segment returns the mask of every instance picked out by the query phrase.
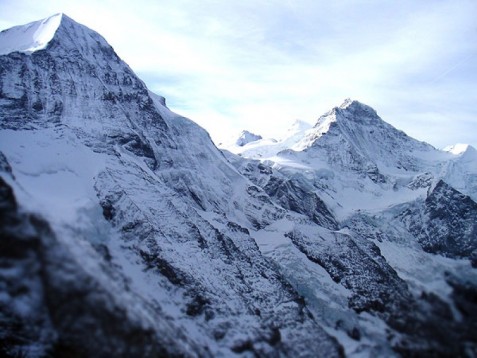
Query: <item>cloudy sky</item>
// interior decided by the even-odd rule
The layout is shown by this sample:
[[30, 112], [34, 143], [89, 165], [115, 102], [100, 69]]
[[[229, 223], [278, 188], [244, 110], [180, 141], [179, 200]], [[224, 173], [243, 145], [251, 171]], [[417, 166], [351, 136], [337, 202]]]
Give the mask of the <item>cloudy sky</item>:
[[29, 22], [62, 12], [102, 34], [120, 55], [146, 83], [151, 90], [166, 97], [170, 108], [192, 119], [207, 129], [217, 143], [244, 128], [266, 136], [279, 137], [296, 118], [314, 123], [320, 115], [350, 97], [372, 106], [382, 118], [410, 135], [439, 147], [455, 143], [470, 143], [477, 147], [477, 0], [404, 0], [396, 1], [374, 0], [339, 1], [303, 0], [221, 0], [158, 0], [154, 1], [90, 0], [74, 1], [0, 0], [0, 29]]

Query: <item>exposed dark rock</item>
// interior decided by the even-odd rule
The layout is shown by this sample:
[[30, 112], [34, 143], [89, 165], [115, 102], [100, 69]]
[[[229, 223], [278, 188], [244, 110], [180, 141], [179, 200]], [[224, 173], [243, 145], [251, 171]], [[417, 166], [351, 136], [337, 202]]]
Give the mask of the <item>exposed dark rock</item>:
[[[188, 340], [177, 330], [168, 326], [160, 336], [156, 329], [142, 322], [110, 292], [101, 285], [100, 281], [82, 268], [73, 258], [61, 240], [56, 237], [46, 221], [38, 217], [24, 213], [18, 208], [11, 189], [0, 176], [0, 278], [2, 295], [8, 299], [2, 299], [0, 306], [0, 353], [4, 356], [71, 356], [75, 357], [146, 356], [182, 356], [190, 354], [182, 344]], [[156, 312], [158, 321], [165, 319]]]
[[402, 220], [407, 224], [411, 232], [414, 234], [425, 251], [450, 257], [472, 258], [473, 253], [477, 250], [477, 203], [467, 196], [454, 189], [443, 181], [441, 179], [422, 204], [404, 211], [401, 215]]
[[[352, 294], [349, 299], [349, 307], [358, 312], [366, 311], [379, 316], [392, 328], [401, 334], [401, 337], [393, 342], [392, 346], [394, 350], [406, 356], [423, 355], [466, 355], [467, 350], [477, 350], [477, 343], [468, 332], [474, 332], [475, 326], [471, 321], [462, 322], [455, 318], [448, 303], [433, 293], [424, 293], [419, 297], [415, 297], [409, 290], [405, 281], [401, 279], [381, 255], [379, 248], [370, 241], [359, 236], [344, 235], [340, 233], [322, 234], [311, 238], [298, 231], [288, 233], [292, 241], [312, 261], [325, 268], [333, 280], [351, 290]], [[474, 286], [454, 283], [454, 293], [456, 304], [460, 301], [471, 317], [475, 312]], [[361, 339], [357, 328], [346, 332], [354, 339]]]
[[390, 321], [394, 321], [398, 326], [400, 313], [411, 308], [411, 296], [408, 291], [406, 284], [386, 262], [375, 245], [369, 242], [362, 242], [360, 246], [356, 242], [360, 238], [354, 239], [348, 235], [332, 232], [325, 236], [310, 238], [296, 231], [288, 234], [295, 245], [306, 254], [309, 259], [326, 269], [334, 281], [350, 289], [353, 293], [349, 300], [349, 306], [358, 312], [367, 311], [382, 313]]
[[277, 177], [271, 176], [264, 189], [270, 197], [274, 199], [278, 204], [284, 208], [307, 216], [316, 223], [321, 226], [334, 230], [338, 228], [338, 224], [332, 214], [323, 202], [314, 191], [314, 188], [309, 186], [306, 181], [299, 178], [285, 179], [281, 179]]

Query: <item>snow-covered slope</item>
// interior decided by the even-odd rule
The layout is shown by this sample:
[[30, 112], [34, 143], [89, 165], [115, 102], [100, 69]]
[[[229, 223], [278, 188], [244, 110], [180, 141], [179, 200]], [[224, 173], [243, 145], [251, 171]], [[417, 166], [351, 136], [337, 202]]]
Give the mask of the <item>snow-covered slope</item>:
[[[301, 269], [291, 268], [289, 262], [297, 262], [303, 253], [312, 261], [325, 268], [330, 275], [343, 283], [342, 271], [351, 284], [342, 284], [353, 292], [353, 287], [362, 299], [373, 297], [373, 310], [393, 296], [392, 302], [399, 307], [396, 314], [406, 321], [403, 311], [418, 311], [443, 302], [450, 302], [448, 309], [458, 317], [464, 313], [454, 306], [456, 290], [449, 275], [462, 277], [459, 285], [474, 287], [477, 277], [470, 264], [475, 265], [477, 237], [474, 214], [477, 197], [475, 149], [469, 146], [440, 151], [425, 143], [417, 141], [383, 121], [372, 108], [356, 101], [348, 100], [320, 117], [313, 128], [297, 131], [291, 140], [274, 143], [251, 143], [239, 149], [229, 147], [224, 153], [240, 172], [266, 191], [274, 202], [285, 208], [304, 215], [322, 227], [333, 230], [342, 229], [359, 248], [367, 247], [368, 260], [364, 260], [367, 271], [374, 265], [368, 258], [378, 251], [408, 284], [410, 296], [399, 303], [397, 294], [383, 293], [393, 289], [386, 283], [385, 288], [366, 280], [357, 285], [363, 276], [376, 277], [380, 275], [366, 274], [359, 269], [361, 259], [353, 261], [357, 248], [346, 254], [344, 236], [335, 234], [335, 245], [326, 244], [326, 239], [316, 244], [312, 238], [317, 234], [305, 234], [295, 225], [288, 237], [300, 253], [288, 250], [290, 257], [283, 258], [278, 247], [270, 251], [270, 239], [261, 250], [286, 271], [292, 282], [303, 282]], [[375, 342], [385, 339], [364, 327], [368, 327], [361, 316], [361, 331]], [[433, 316], [424, 326], [435, 324], [446, 314], [435, 306]], [[319, 293], [307, 291], [312, 287], [306, 286], [304, 295], [312, 302]], [[390, 306], [385, 310], [389, 315], [383, 321], [395, 328]], [[388, 355], [374, 346], [369, 354]], [[409, 299], [413, 294], [421, 295], [422, 300]], [[380, 292], [387, 298], [383, 300], [375, 298]], [[328, 256], [332, 250], [338, 250], [340, 254]], [[379, 282], [392, 282], [391, 276]], [[440, 255], [456, 259], [445, 261]], [[406, 289], [402, 287], [398, 291], [405, 294]], [[348, 278], [358, 272], [359, 277]], [[326, 262], [331, 258], [335, 263]]]
[[[280, 142], [271, 144], [258, 142], [247, 144], [238, 150], [232, 147], [226, 149], [245, 158], [259, 160], [263, 164], [286, 176], [304, 176], [316, 189], [338, 217], [344, 218], [358, 210], [383, 210], [390, 206], [410, 201], [426, 195], [428, 188], [442, 178], [459, 190], [477, 200], [475, 158], [471, 155], [474, 150], [471, 146], [464, 153], [454, 155], [448, 151], [440, 151], [427, 144], [411, 138], [382, 120], [372, 108], [356, 101], [347, 99], [343, 104], [320, 117], [313, 128], [297, 132], [292, 136]], [[262, 177], [261, 186], [265, 185], [268, 180]]]
[[452, 145], [451, 145], [444, 148], [443, 150], [451, 153], [457, 155], [464, 153], [469, 147], [469, 145], [467, 144], [460, 143]]
[[255, 157], [266, 158], [274, 156], [279, 152], [295, 145], [312, 126], [308, 123], [300, 120], [295, 120], [291, 126], [287, 130], [284, 136], [279, 140], [272, 138], [262, 138], [260, 135], [253, 138], [254, 140], [243, 141], [242, 137], [244, 133], [251, 133], [247, 131], [243, 131], [239, 137], [218, 145], [221, 149], [229, 151], [233, 153], [242, 155], [245, 157]]
[[[216, 149], [207, 133], [195, 123], [168, 110], [162, 97], [152, 94], [100, 35], [62, 14], [2, 33], [2, 48], [8, 48], [0, 58], [0, 353], [11, 356], [273, 356], [306, 357], [325, 356], [462, 355], [476, 350], [473, 293], [476, 287], [471, 264], [475, 239], [475, 150], [469, 148], [460, 155], [442, 152], [406, 136], [381, 120], [371, 108], [351, 100], [321, 117], [314, 128], [298, 121], [279, 142], [246, 136], [239, 156]], [[448, 228], [461, 225], [456, 240], [465, 239], [466, 249], [456, 254], [454, 242], [442, 250], [428, 250], [428, 237], [420, 234], [428, 228], [441, 233], [431, 222], [436, 214]], [[422, 262], [433, 271], [424, 275], [418, 264]], [[450, 199], [452, 214], [442, 209]], [[396, 252], [408, 255], [405, 263]], [[456, 213], [466, 213], [463, 222]], [[444, 234], [436, 242], [447, 242]]]
[[61, 22], [62, 14], [56, 14], [46, 19], [21, 26], [17, 26], [0, 32], [0, 55], [5, 55], [14, 52], [22, 52], [28, 54], [45, 48], [52, 39]]
[[[13, 170], [3, 173], [6, 190], [13, 189], [21, 208], [41, 214], [49, 224], [40, 224], [32, 255], [42, 257], [53, 239], [57, 260], [39, 259], [37, 263], [39, 279], [33, 282], [22, 276], [21, 262], [9, 251], [2, 251], [3, 259], [18, 270], [17, 279], [24, 292], [3, 291], [2, 322], [21, 322], [17, 328], [1, 327], [2, 339], [10, 343], [1, 349], [10, 354], [43, 355], [49, 353], [91, 356], [132, 355], [227, 356], [234, 354], [284, 355], [295, 356], [308, 349], [325, 352], [331, 356], [339, 356], [342, 348], [309, 314], [300, 297], [261, 254], [248, 230], [262, 228], [285, 214], [285, 210], [273, 204], [264, 192], [239, 174], [215, 147], [206, 132], [194, 123], [169, 111], [162, 98], [151, 93], [101, 36], [63, 15], [54, 35], [45, 49], [26, 54], [17, 52], [0, 57], [0, 94], [0, 151], [4, 153], [5, 167]], [[37, 307], [54, 307], [45, 313], [34, 310], [43, 324], [27, 321], [30, 312], [16, 308], [21, 300], [34, 300]], [[19, 231], [12, 250], [19, 250], [29, 229], [26, 223], [25, 234]], [[85, 344], [84, 336], [94, 329], [96, 344]], [[8, 271], [1, 271], [1, 278], [10, 282]], [[51, 233], [43, 234], [40, 227], [51, 226]], [[5, 230], [14, 230], [8, 221]], [[26, 27], [40, 27], [41, 22]], [[69, 264], [65, 269], [59, 261]], [[171, 336], [176, 342], [168, 344]]]

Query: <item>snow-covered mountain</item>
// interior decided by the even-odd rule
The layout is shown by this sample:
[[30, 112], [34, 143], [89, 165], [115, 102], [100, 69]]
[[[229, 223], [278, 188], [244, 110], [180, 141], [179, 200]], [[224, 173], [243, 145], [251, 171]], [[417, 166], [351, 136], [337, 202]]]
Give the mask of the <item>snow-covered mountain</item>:
[[[426, 143], [415, 140], [382, 120], [372, 108], [356, 101], [347, 99], [342, 105], [333, 109], [319, 118], [313, 128], [300, 131], [292, 136], [272, 144], [256, 142], [245, 145], [238, 150], [232, 146], [222, 148], [248, 159], [257, 160], [280, 175], [302, 177], [317, 188], [322, 198], [341, 220], [358, 210], [380, 211], [390, 206], [409, 201], [425, 196], [430, 186], [442, 179], [473, 199], [477, 201], [477, 161], [474, 155], [475, 149], [469, 146], [456, 154], [447, 150], [441, 151]], [[264, 187], [269, 178], [262, 175], [250, 177]]]
[[442, 152], [411, 138], [382, 121], [371, 107], [350, 100], [321, 117], [313, 128], [298, 121], [281, 141], [265, 140], [247, 133], [236, 146], [241, 156], [217, 149], [204, 129], [167, 109], [164, 98], [150, 92], [100, 35], [62, 14], [0, 32], [0, 351], [7, 356], [319, 356], [476, 355], [476, 280], [477, 156], [471, 146], [462, 153]]
[[242, 131], [241, 135], [239, 137], [235, 142], [234, 144], [238, 146], [243, 146], [249, 143], [262, 139], [263, 138], [259, 135], [257, 135], [248, 131]]
[[[469, 314], [469, 306], [463, 311], [459, 311], [453, 279], [458, 276], [469, 299], [477, 281], [475, 269], [477, 256], [476, 185], [477, 181], [476, 150], [470, 146], [460, 145], [441, 151], [407, 136], [382, 120], [373, 109], [357, 101], [346, 100], [343, 104], [320, 117], [313, 128], [296, 131], [292, 135], [274, 143], [260, 141], [237, 147], [224, 147], [224, 153], [240, 172], [266, 191], [273, 201], [284, 208], [305, 215], [316, 224], [333, 232], [333, 240], [308, 228], [308, 235], [291, 224], [284, 242], [275, 243], [271, 240], [257, 241], [263, 252], [286, 272], [291, 282], [300, 282], [295, 286], [310, 303], [320, 296], [315, 289], [310, 292], [314, 279], [303, 274], [303, 266], [291, 268], [289, 263], [303, 261], [303, 256], [325, 268], [329, 275], [351, 291], [348, 297], [355, 297], [361, 304], [367, 297], [373, 301], [370, 311], [384, 311], [392, 315], [392, 302], [399, 305], [394, 314], [405, 322], [405, 313], [426, 310], [425, 305], [445, 307], [460, 319]], [[379, 259], [387, 263], [379, 266], [381, 270], [389, 265], [401, 280], [390, 285], [392, 274], [384, 280], [376, 273], [367, 273]], [[428, 323], [445, 313], [435, 311], [424, 325], [429, 328]], [[394, 329], [394, 319], [388, 316], [382, 320]], [[344, 248], [347, 240], [355, 246], [348, 253]], [[364, 246], [364, 258], [352, 260]], [[273, 225], [264, 230], [279, 234], [283, 229], [272, 229]], [[390, 354], [370, 349], [366, 354]], [[355, 353], [364, 349], [362, 344], [350, 352]], [[293, 255], [292, 245], [300, 251]], [[356, 320], [365, 326], [360, 315]], [[380, 281], [376, 286], [372, 283], [374, 279]], [[322, 300], [319, 311], [324, 312]], [[326, 301], [337, 299], [331, 295]], [[399, 286], [399, 282], [405, 282], [405, 286]]]

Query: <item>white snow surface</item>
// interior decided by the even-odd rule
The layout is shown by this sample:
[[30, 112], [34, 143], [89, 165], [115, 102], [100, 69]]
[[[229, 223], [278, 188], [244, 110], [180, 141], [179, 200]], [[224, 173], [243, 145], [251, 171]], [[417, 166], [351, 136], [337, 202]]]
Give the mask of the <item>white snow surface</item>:
[[[84, 59], [95, 65], [95, 75], [84, 79], [81, 72], [57, 73], [64, 93], [61, 99], [64, 109], [57, 123], [27, 130], [1, 129], [0, 148], [13, 168], [13, 177], [3, 176], [13, 188], [21, 206], [44, 215], [72, 253], [93, 277], [99, 269], [99, 256], [91, 245], [100, 242], [108, 248], [114, 265], [130, 284], [131, 292], [122, 296], [119, 283], [107, 283], [109, 276], [99, 275], [98, 281], [118, 292], [117, 301], [124, 300], [132, 315], [143, 316], [148, 325], [154, 326], [152, 307], [160, 307], [184, 333], [217, 356], [230, 356], [230, 347], [254, 337], [267, 317], [283, 316], [282, 337], [297, 335], [293, 314], [296, 304], [288, 298], [278, 282], [267, 279], [275, 274], [267, 265], [271, 261], [298, 293], [306, 299], [309, 308], [328, 333], [339, 339], [349, 356], [373, 356], [369, 347], [381, 345], [386, 350], [386, 324], [377, 317], [352, 311], [347, 304], [351, 291], [333, 280], [323, 267], [309, 260], [286, 234], [299, 225], [302, 232], [317, 233], [332, 241], [337, 233], [316, 225], [300, 214], [287, 212], [272, 201], [260, 187], [242, 175], [213, 145], [207, 133], [193, 122], [170, 111], [164, 104], [164, 99], [148, 91], [124, 63], [110, 54], [108, 44], [97, 34], [64, 18], [60, 33], [71, 31], [76, 42], [65, 36], [61, 45], [81, 48]], [[409, 137], [381, 120], [372, 108], [348, 99], [343, 104], [320, 117], [314, 127], [297, 120], [279, 141], [244, 135], [244, 146], [234, 144], [225, 148], [245, 158], [257, 160], [285, 178], [299, 178], [310, 185], [339, 222], [359, 212], [380, 218], [398, 205], [425, 198], [430, 188], [441, 178], [475, 200], [477, 196], [477, 152], [474, 148], [458, 146], [443, 152]], [[387, 261], [416, 292], [432, 291], [447, 299], [450, 291], [443, 278], [445, 270], [465, 270], [469, 264], [424, 253], [403, 233], [405, 242], [382, 241], [376, 242]], [[188, 277], [214, 306], [217, 315], [207, 322], [200, 316], [192, 319], [183, 313], [191, 294], [145, 266], [139, 253], [158, 255], [179, 273], [194, 273]], [[62, 14], [0, 33], [0, 55], [16, 51], [28, 53], [45, 48], [58, 29], [63, 18]], [[100, 199], [114, 199], [115, 217], [112, 224], [104, 219]], [[359, 327], [363, 335], [360, 341], [354, 340], [335, 325], [341, 320], [346, 328]], [[225, 323], [230, 324], [220, 344], [209, 337]], [[252, 313], [247, 300], [259, 305], [263, 320]], [[129, 230], [138, 230], [138, 237], [120, 237]], [[19, 94], [6, 86], [1, 90], [13, 98]], [[221, 245], [229, 245], [235, 248], [229, 258]], [[54, 95], [48, 95], [45, 102], [54, 104]], [[98, 42], [104, 51], [92, 51]], [[120, 102], [120, 95], [134, 100]], [[160, 115], [147, 117], [147, 110]]]
[[0, 32], [0, 55], [5, 55], [14, 52], [20, 52], [30, 54], [36, 51], [44, 49], [52, 39], [61, 22], [63, 15], [60, 13], [45, 19], [24, 25], [16, 26]]
[[[443, 179], [455, 188], [477, 200], [477, 152], [472, 146], [458, 145], [440, 151], [427, 144], [413, 139], [380, 119], [372, 108], [348, 98], [344, 103], [320, 117], [314, 127], [310, 128], [295, 123], [287, 136], [277, 142], [265, 139], [252, 142], [240, 147], [236, 146], [225, 146], [221, 148], [247, 159], [258, 160], [288, 177], [299, 175], [306, 177], [316, 188], [316, 192], [326, 203], [338, 219], [343, 219], [358, 211], [378, 212], [393, 206], [425, 197], [431, 184]], [[429, 180], [428, 184], [420, 184], [425, 178]]]
[[[119, 58], [100, 35], [64, 17], [55, 33], [55, 45], [48, 48], [52, 58], [62, 70], [56, 71], [53, 84], [45, 79], [40, 95], [28, 86], [25, 91], [37, 97], [43, 109], [23, 116], [21, 105], [16, 106], [21, 113], [14, 119], [2, 117], [0, 148], [13, 169], [12, 176], [1, 174], [13, 188], [20, 206], [44, 216], [77, 263], [85, 262], [87, 273], [96, 278], [107, 291], [110, 287], [119, 303], [134, 317], [142, 315], [134, 310], [143, 304], [151, 309], [150, 320], [164, 310], [176, 326], [201, 347], [208, 347], [214, 356], [231, 355], [231, 348], [247, 340], [256, 341], [267, 329], [262, 322], [280, 319], [282, 337], [286, 337], [292, 350], [301, 351], [310, 330], [322, 338], [313, 343], [331, 351], [336, 348], [321, 327], [309, 319], [299, 322], [309, 328], [296, 332], [299, 310], [292, 294], [286, 291], [248, 233], [247, 228], [264, 227], [284, 214], [284, 210], [271, 202], [261, 189], [239, 174], [214, 145], [205, 131], [193, 122], [170, 111], [162, 98], [149, 92], [145, 86]], [[131, 295], [123, 295], [107, 281], [109, 276], [95, 271], [100, 264], [100, 254], [88, 255], [99, 242], [107, 248], [119, 276], [131, 282]], [[4, 75], [2, 92], [7, 98], [1, 105], [22, 97], [20, 73], [15, 68]], [[209, 304], [214, 317], [205, 320], [204, 314], [184, 314], [197, 296]], [[167, 263], [170, 276], [177, 275], [179, 284], [165, 274], [159, 273], [154, 263], [148, 268], [144, 258], [148, 256]], [[37, 65], [35, 55], [14, 60], [12, 66]], [[110, 202], [115, 212], [106, 222], [100, 202]], [[214, 330], [224, 330], [220, 343], [215, 343]], [[131, 296], [142, 298], [129, 303]], [[261, 342], [265, 350], [273, 348]]]
[[19, 197], [19, 201], [30, 211], [41, 213], [51, 222], [61, 225], [76, 226], [80, 228], [86, 227], [90, 224], [87, 214], [90, 210], [97, 210], [101, 214], [94, 188], [94, 178], [104, 167], [107, 161], [106, 156], [93, 152], [85, 146], [69, 130], [55, 129], [43, 129], [35, 131], [24, 131], [4, 130], [0, 131], [0, 149], [8, 158], [13, 168], [13, 174], [17, 180], [13, 184], [20, 187], [16, 192]]
[[[238, 139], [232, 139], [218, 145], [219, 148], [224, 149], [247, 158], [267, 158], [272, 157], [284, 149], [293, 148], [297, 143], [312, 127], [308, 122], [296, 119], [279, 140], [272, 138], [263, 138], [247, 141], [240, 141], [241, 138], [244, 133], [250, 133], [244, 130]], [[242, 145], [237, 144], [239, 141]]]
[[463, 153], [468, 149], [469, 145], [470, 144], [456, 143], [458, 144], [451, 145], [444, 148], [443, 150], [451, 153], [455, 155], [458, 155]]

